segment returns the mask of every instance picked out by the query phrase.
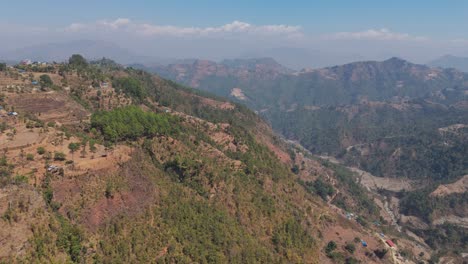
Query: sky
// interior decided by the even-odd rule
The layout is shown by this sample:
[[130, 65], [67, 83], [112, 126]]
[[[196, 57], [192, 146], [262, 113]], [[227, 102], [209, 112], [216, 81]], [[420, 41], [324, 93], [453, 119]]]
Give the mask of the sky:
[[340, 1], [336, 0], [320, 1], [252, 1], [239, 0], [235, 1], [191, 0], [181, 1], [104, 0], [96, 1], [84, 0], [76, 1], [36, 0], [10, 1], [0, 0], [0, 34], [4, 40], [0, 48], [0, 55], [7, 56], [22, 48], [51, 43], [69, 43], [74, 41], [91, 40], [115, 45], [137, 56], [159, 58], [197, 58], [216, 59], [251, 56], [274, 56], [293, 64], [295, 55], [302, 66], [307, 66], [307, 59], [310, 65], [339, 63], [359, 59], [383, 59], [390, 56], [396, 56], [423, 63], [445, 54], [468, 56], [468, 32], [465, 27], [468, 23], [468, 1], [459, 0], [393, 1], [366, 0]]

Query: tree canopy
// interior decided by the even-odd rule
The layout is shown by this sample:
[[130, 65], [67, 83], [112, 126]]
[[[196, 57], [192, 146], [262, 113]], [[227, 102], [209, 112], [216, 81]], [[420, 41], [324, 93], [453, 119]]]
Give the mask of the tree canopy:
[[103, 111], [93, 114], [91, 121], [91, 126], [101, 131], [105, 139], [114, 142], [127, 139], [134, 140], [139, 137], [146, 136], [150, 137], [159, 134], [171, 134], [177, 132], [179, 126], [177, 118], [164, 114], [158, 114], [151, 112], [145, 112], [141, 109], [135, 106], [129, 106], [108, 111]]
[[82, 55], [78, 54], [73, 54], [69, 59], [69, 65], [76, 68], [83, 68], [87, 66], [88, 64], [88, 63], [84, 57]]
[[114, 87], [117, 91], [121, 91], [134, 98], [140, 101], [144, 99], [146, 95], [146, 92], [144, 87], [142, 83], [138, 79], [131, 77], [122, 77], [124, 78], [119, 78], [113, 81], [113, 85]]
[[53, 84], [53, 82], [49, 75], [45, 74], [44, 74], [39, 77], [40, 80], [39, 81], [41, 88], [48, 87], [52, 86]]

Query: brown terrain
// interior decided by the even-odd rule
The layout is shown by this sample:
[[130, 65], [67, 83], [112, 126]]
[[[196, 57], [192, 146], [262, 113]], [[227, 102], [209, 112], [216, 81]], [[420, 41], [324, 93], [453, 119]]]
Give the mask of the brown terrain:
[[438, 197], [442, 196], [446, 196], [453, 193], [461, 193], [468, 192], [468, 175], [466, 175], [462, 177], [462, 178], [455, 182], [450, 184], [441, 185], [437, 187], [437, 189], [432, 192], [431, 195], [432, 196]]

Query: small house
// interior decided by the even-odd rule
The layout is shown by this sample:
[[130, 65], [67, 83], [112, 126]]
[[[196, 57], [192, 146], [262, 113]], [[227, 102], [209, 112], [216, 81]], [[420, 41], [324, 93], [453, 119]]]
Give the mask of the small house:
[[395, 248], [395, 244], [389, 239], [385, 241], [388, 245], [389, 246], [393, 248], [394, 246]]
[[38, 81], [34, 80], [30, 83], [33, 85], [38, 85], [39, 84]]

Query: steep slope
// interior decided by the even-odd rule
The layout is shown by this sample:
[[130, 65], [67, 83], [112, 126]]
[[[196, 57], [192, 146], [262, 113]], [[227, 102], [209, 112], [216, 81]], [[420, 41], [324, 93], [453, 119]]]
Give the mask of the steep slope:
[[[467, 154], [468, 97], [468, 75], [454, 69], [431, 68], [427, 66], [414, 64], [397, 58], [379, 62], [374, 61], [358, 62], [327, 68], [279, 74], [273, 78], [243, 79], [233, 75], [225, 76], [209, 75], [198, 81], [199, 88], [224, 96], [229, 96], [257, 111], [269, 120], [275, 130], [287, 138], [301, 144], [315, 154], [332, 158], [354, 170], [370, 173], [369, 180], [361, 180], [362, 185], [370, 188], [365, 182], [380, 182], [379, 188], [372, 189], [382, 195], [381, 203], [387, 207], [404, 226], [422, 236], [433, 246], [440, 248], [449, 248], [454, 244], [464, 251], [467, 245], [458, 243], [467, 237], [463, 227], [467, 217], [465, 193], [455, 193], [445, 197], [433, 197], [429, 195], [441, 185], [455, 183], [466, 174], [468, 166]], [[437, 227], [450, 237], [441, 239]], [[462, 234], [460, 240], [453, 230]], [[408, 187], [413, 190], [413, 194], [405, 191]]]

